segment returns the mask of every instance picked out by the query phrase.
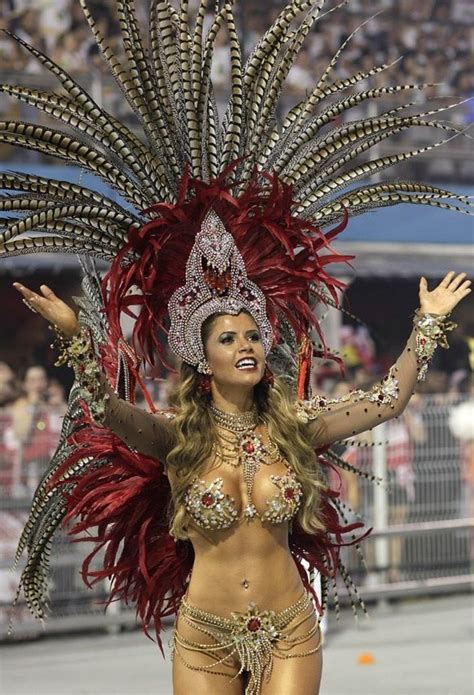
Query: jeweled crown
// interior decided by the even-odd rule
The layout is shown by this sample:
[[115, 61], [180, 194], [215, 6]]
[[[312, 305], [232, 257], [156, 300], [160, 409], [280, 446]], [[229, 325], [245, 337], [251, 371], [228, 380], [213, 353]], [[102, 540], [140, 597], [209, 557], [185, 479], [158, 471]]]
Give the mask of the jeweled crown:
[[217, 313], [236, 315], [243, 310], [248, 310], [259, 329], [266, 356], [272, 347], [273, 337], [272, 329], [266, 313], [266, 302], [264, 294], [253, 282], [248, 279], [243, 259], [237, 248], [233, 237], [226, 229], [222, 221], [214, 210], [210, 209], [204, 219], [186, 265], [185, 285], [177, 289], [172, 295], [168, 305], [170, 324], [168, 339], [170, 348], [187, 363], [196, 366], [199, 371], [205, 371], [206, 360], [201, 333], [202, 324], [211, 315]]

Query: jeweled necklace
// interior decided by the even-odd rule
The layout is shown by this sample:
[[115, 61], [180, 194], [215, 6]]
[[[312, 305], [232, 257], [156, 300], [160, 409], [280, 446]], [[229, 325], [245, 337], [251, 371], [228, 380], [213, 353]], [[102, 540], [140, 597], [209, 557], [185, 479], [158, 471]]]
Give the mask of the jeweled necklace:
[[255, 427], [258, 423], [258, 418], [255, 404], [251, 410], [243, 413], [236, 414], [223, 411], [219, 409], [211, 402], [210, 407], [212, 415], [217, 425], [235, 433], [242, 432]]
[[251, 519], [258, 515], [256, 508], [252, 501], [252, 492], [256, 473], [262, 464], [269, 465], [282, 458], [277, 446], [271, 443], [270, 449], [266, 447], [260, 437], [256, 434], [255, 429], [258, 423], [256, 408], [246, 413], [236, 415], [220, 411], [211, 403], [211, 411], [215, 422], [217, 426], [231, 433], [230, 437], [221, 432], [218, 433], [219, 439], [224, 443], [221, 448], [214, 444], [213, 449], [216, 457], [234, 466], [242, 465], [244, 479], [246, 484], [249, 503], [244, 510], [244, 514], [247, 519]]

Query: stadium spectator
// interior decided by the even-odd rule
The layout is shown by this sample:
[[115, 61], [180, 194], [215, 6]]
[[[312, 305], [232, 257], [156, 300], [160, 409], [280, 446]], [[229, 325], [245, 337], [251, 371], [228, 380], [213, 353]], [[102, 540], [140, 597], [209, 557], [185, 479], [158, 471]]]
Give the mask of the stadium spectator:
[[9, 490], [12, 481], [13, 459], [13, 455], [5, 440], [5, 433], [11, 422], [11, 415], [10, 406], [17, 396], [17, 390], [15, 384], [15, 375], [9, 365], [5, 362], [0, 362], [0, 495], [4, 495]]
[[83, 37], [83, 29], [79, 29], [72, 31], [66, 31], [59, 37], [55, 46], [51, 53], [51, 58], [69, 72], [87, 72], [89, 68], [86, 60], [88, 47], [86, 42]]
[[57, 433], [58, 438], [62, 426], [62, 422], [67, 408], [67, 401], [65, 397], [65, 390], [63, 385], [56, 379], [50, 379], [47, 389], [47, 398], [48, 412], [51, 432]]
[[39, 482], [44, 468], [55, 448], [57, 443], [57, 434], [51, 426], [51, 422], [47, 399], [47, 391], [48, 383], [46, 371], [42, 366], [34, 365], [27, 369], [22, 384], [22, 393], [12, 405], [10, 411], [11, 416], [10, 425], [5, 429], [4, 442], [12, 458], [13, 466], [11, 478], [12, 496], [23, 496], [32, 494]]
[[0, 362], [0, 408], [5, 408], [13, 402], [18, 397], [18, 389], [14, 372], [6, 362]]
[[[459, 390], [466, 398], [452, 408], [449, 417], [449, 427], [452, 433], [460, 443], [461, 463], [462, 494], [460, 516], [470, 518], [474, 516], [474, 402], [474, 377], [468, 376], [459, 385]], [[470, 559], [474, 560], [474, 548]]]

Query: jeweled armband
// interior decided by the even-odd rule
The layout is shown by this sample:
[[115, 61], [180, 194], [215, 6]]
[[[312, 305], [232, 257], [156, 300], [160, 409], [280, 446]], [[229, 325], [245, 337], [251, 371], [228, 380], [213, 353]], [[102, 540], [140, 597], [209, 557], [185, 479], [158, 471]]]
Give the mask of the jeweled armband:
[[435, 350], [438, 345], [446, 349], [449, 347], [446, 336], [447, 333], [457, 327], [457, 324], [448, 320], [449, 315], [437, 315], [426, 313], [422, 313], [416, 309], [414, 320], [414, 325], [416, 329], [416, 345], [415, 350], [418, 367], [418, 372], [417, 381], [424, 380]]
[[69, 365], [74, 371], [75, 377], [80, 386], [79, 395], [86, 403], [92, 417], [96, 423], [101, 424], [104, 420], [107, 403], [110, 398], [102, 383], [101, 378], [102, 373], [97, 362], [89, 332], [84, 326], [77, 335], [70, 338], [65, 337], [56, 326], [52, 326], [55, 333], [55, 341], [52, 347], [56, 347], [60, 352], [54, 366]]
[[330, 406], [348, 402], [355, 403], [367, 400], [372, 403], [394, 407], [394, 402], [399, 398], [399, 383], [394, 373], [395, 369], [393, 365], [387, 374], [381, 381], [376, 383], [367, 391], [357, 389], [339, 398], [330, 399], [323, 396], [316, 396], [309, 400], [303, 400], [295, 402], [295, 408], [297, 419], [304, 423], [314, 420], [323, 412], [325, 412]]

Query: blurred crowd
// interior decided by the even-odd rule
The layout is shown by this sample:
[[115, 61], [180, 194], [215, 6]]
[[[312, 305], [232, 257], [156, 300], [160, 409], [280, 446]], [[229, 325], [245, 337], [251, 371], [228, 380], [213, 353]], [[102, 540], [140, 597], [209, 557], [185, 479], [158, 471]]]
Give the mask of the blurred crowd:
[[33, 365], [27, 368], [20, 379], [6, 362], [0, 362], [0, 488], [7, 497], [30, 498], [39, 482], [49, 460], [56, 448], [63, 419], [67, 406], [64, 387], [56, 378], [49, 378], [44, 367], [39, 365]]
[[[363, 24], [338, 61], [335, 70], [336, 77], [342, 78], [354, 73], [354, 68], [366, 72], [376, 65], [395, 62], [390, 69], [390, 79], [384, 74], [378, 76], [371, 85], [391, 79], [395, 83], [427, 82], [437, 84], [428, 90], [428, 96], [445, 96], [468, 97], [474, 95], [474, 75], [471, 50], [474, 32], [474, 5], [466, 0], [424, 0], [415, 4], [409, 0], [352, 0], [347, 7], [341, 8], [316, 24], [307, 39], [296, 65], [290, 71], [287, 84], [290, 91], [297, 95], [304, 94], [322, 74], [339, 47], [352, 31]], [[100, 56], [91, 32], [86, 24], [79, 2], [70, 0], [3, 0], [5, 10], [0, 21], [3, 26], [48, 55], [66, 69], [78, 74], [108, 73], [107, 65]], [[235, 9], [244, 39], [244, 52], [247, 56], [254, 45], [284, 4], [282, 0], [269, 0], [258, 2], [240, 0]], [[37, 60], [4, 35], [0, 40], [0, 72], [37, 73], [44, 71]], [[115, 50], [120, 51], [119, 28], [114, 3], [89, 0], [88, 5], [100, 31]], [[226, 34], [222, 30], [217, 38], [216, 55], [212, 76], [216, 86], [227, 87], [230, 68]], [[146, 23], [146, 2], [138, 0], [136, 4], [139, 19]], [[472, 110], [467, 109], [465, 118], [472, 121]], [[198, 2], [190, 2], [191, 11], [195, 10]], [[337, 3], [328, 2], [328, 9]]]

